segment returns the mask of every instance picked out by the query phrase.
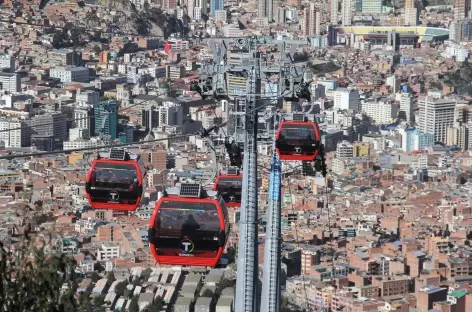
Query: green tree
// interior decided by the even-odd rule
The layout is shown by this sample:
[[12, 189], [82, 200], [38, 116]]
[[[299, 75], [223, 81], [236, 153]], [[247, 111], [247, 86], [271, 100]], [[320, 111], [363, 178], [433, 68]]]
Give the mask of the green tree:
[[[228, 259], [229, 263], [233, 263], [235, 260], [236, 255], [236, 251], [234, 247], [228, 247], [227, 249], [226, 258]], [[215, 124], [218, 124], [222, 122], [222, 120], [217, 123]]]
[[95, 309], [93, 305], [88, 298], [87, 300], [80, 304], [78, 308], [78, 312], [95, 312]]
[[148, 268], [146, 268], [146, 269], [142, 271], [141, 276], [141, 280], [146, 281], [148, 280], [151, 275], [152, 271], [152, 269]]
[[129, 312], [139, 312], [138, 297], [139, 296], [134, 296], [131, 300], [131, 302], [129, 308]]
[[93, 272], [92, 273], [90, 277], [93, 283], [95, 283], [100, 279], [100, 275], [96, 272], [95, 271]]
[[115, 280], [116, 280], [113, 272], [109, 272], [107, 275], [107, 283], [111, 285]]
[[282, 312], [286, 311], [286, 310], [288, 306], [288, 297], [284, 296], [282, 296], [281, 310]]
[[122, 281], [116, 284], [114, 291], [118, 296], [123, 296], [125, 290], [128, 284], [129, 283], [125, 280], [126, 281]]
[[160, 297], [156, 297], [150, 305], [146, 307], [147, 311], [148, 312], [159, 312], [163, 309], [164, 305], [164, 301]]
[[76, 310], [77, 305], [75, 299], [73, 287], [70, 287], [65, 294], [61, 297], [60, 304], [62, 304], [64, 307], [64, 311], [72, 311]]
[[85, 302], [90, 300], [89, 297], [90, 293], [87, 291], [83, 292], [81, 292], [78, 298], [79, 305], [83, 305]]
[[105, 301], [105, 295], [102, 294], [94, 298], [93, 303], [94, 306], [96, 307], [100, 307], [104, 305]]
[[430, 86], [433, 88], [435, 88], [439, 90], [442, 90], [443, 87], [441, 82], [437, 81], [434, 81], [430, 83]]
[[217, 295], [221, 294], [222, 291], [226, 288], [230, 287], [234, 287], [236, 283], [236, 281], [234, 280], [230, 280], [226, 278], [223, 278], [218, 284], [216, 291], [215, 291]]
[[74, 270], [76, 265], [75, 260], [62, 254], [45, 255], [46, 242], [42, 240], [42, 246], [37, 247], [34, 240], [29, 238], [29, 231], [27, 227], [24, 241], [13, 249], [6, 246], [0, 241], [0, 306], [2, 311], [14, 312], [33, 311], [41, 311], [60, 312], [68, 310], [76, 310], [77, 304], [72, 289], [72, 283], [75, 277]]

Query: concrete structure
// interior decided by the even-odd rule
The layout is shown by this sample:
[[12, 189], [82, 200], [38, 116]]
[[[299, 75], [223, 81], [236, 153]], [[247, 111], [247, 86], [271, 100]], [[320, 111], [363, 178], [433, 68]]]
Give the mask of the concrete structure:
[[40, 137], [52, 137], [56, 139], [62, 140], [66, 140], [68, 136], [67, 133], [66, 121], [66, 117], [61, 113], [54, 113], [50, 114], [47, 114], [35, 116], [33, 119], [25, 121], [29, 126], [29, 131], [30, 135]]
[[399, 117], [401, 118], [405, 118], [405, 120], [409, 122], [413, 121], [414, 114], [413, 116], [414, 101], [413, 96], [409, 93], [402, 93], [400, 97], [400, 106]]
[[446, 142], [447, 134], [447, 128], [453, 125], [456, 105], [456, 101], [445, 99], [437, 99], [427, 96], [418, 100], [418, 106], [419, 108], [417, 124], [418, 124], [418, 129], [426, 133], [430, 133], [435, 135], [435, 140], [441, 142]]
[[382, 11], [382, 0], [363, 0], [362, 3], [362, 13], [381, 13]]
[[399, 104], [395, 103], [379, 101], [380, 102], [374, 101], [366, 101], [361, 104], [361, 108], [364, 113], [371, 118], [377, 124], [387, 124], [393, 122], [398, 116], [399, 108]]
[[105, 135], [109, 136], [113, 140], [117, 138], [117, 133], [118, 111], [118, 103], [115, 101], [105, 101], [94, 107], [94, 136]]
[[114, 258], [118, 258], [120, 255], [120, 249], [119, 245], [111, 243], [103, 243], [96, 251], [96, 257], [98, 261], [102, 261], [109, 260]]
[[406, 129], [400, 129], [398, 130], [402, 137], [402, 141], [401, 147], [403, 151], [408, 152], [416, 151], [420, 150], [424, 150], [429, 147], [433, 146], [435, 142], [434, 135], [429, 133], [425, 133], [417, 129], [413, 128], [408, 128]]
[[81, 60], [81, 53], [79, 53], [71, 49], [56, 49], [58, 50], [53, 50], [48, 52], [48, 63], [57, 66], [78, 66]]
[[345, 26], [350, 26], [352, 23], [352, 15], [354, 4], [355, 2], [352, 0], [342, 0], [341, 15], [342, 25]]
[[15, 71], [15, 64], [16, 62], [14, 57], [8, 54], [3, 54], [1, 55], [0, 56], [0, 70], [6, 70], [10, 73], [14, 73]]
[[452, 125], [447, 128], [447, 133], [446, 144], [450, 146], [455, 146], [459, 147], [462, 151], [468, 150], [470, 145], [469, 138], [469, 134], [470, 128], [458, 121], [457, 121]]
[[331, 20], [330, 20], [332, 25], [337, 26], [339, 21], [339, 14], [338, 7], [339, 1], [337, 0], [332, 0], [330, 1], [331, 17], [330, 15]]
[[24, 123], [17, 119], [1, 118], [0, 121], [0, 141], [1, 141], [0, 145], [3, 145], [3, 147], [7, 148], [27, 146], [28, 140], [28, 132], [26, 128]]
[[404, 22], [405, 26], [414, 26], [418, 25], [419, 21], [419, 11], [415, 6], [415, 1], [413, 0], [407, 0], [405, 1], [405, 5]]
[[193, 302], [193, 298], [179, 297], [176, 301], [173, 307], [173, 311], [176, 312], [188, 312], [192, 311], [191, 309]]
[[185, 74], [185, 67], [186, 66], [178, 64], [180, 65], [167, 65], [166, 70], [166, 77], [173, 80], [182, 78]]
[[335, 28], [339, 31], [343, 33], [351, 33], [355, 34], [355, 37], [359, 39], [370, 33], [390, 33], [394, 31], [398, 33], [413, 33], [418, 35], [420, 42], [424, 41], [445, 40], [449, 39], [449, 30], [442, 28], [419, 26], [415, 27], [395, 26], [352, 26], [343, 24], [343, 27]]
[[339, 88], [335, 90], [334, 95], [334, 109], [337, 110], [350, 110], [359, 111], [359, 93], [356, 89], [348, 88]]
[[321, 30], [320, 28], [321, 18], [321, 12], [316, 8], [315, 3], [310, 3], [304, 10], [304, 23], [302, 26], [303, 35], [306, 36], [310, 36], [319, 35]]
[[453, 6], [454, 20], [461, 20], [467, 17], [468, 17], [469, 12], [470, 8], [470, 1], [464, 0], [453, 0]]
[[336, 155], [336, 157], [339, 158], [353, 157], [353, 145], [349, 142], [347, 141], [337, 142]]
[[6, 91], [12, 93], [16, 93], [21, 92], [21, 80], [19, 75], [14, 73], [8, 73], [0, 72], [0, 90]]
[[258, 0], [257, 5], [257, 14], [258, 18], [267, 18], [270, 23], [273, 19], [273, 8], [274, 0]]
[[60, 79], [60, 81], [64, 83], [75, 82], [89, 82], [90, 79], [89, 74], [89, 69], [84, 67], [72, 67], [69, 66], [65, 67], [57, 67], [50, 70], [50, 77]]

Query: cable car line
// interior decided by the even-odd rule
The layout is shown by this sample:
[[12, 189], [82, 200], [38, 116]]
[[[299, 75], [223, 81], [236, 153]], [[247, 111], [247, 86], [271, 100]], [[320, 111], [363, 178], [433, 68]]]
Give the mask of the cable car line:
[[[209, 136], [210, 132], [218, 128], [226, 125], [229, 121], [226, 121], [218, 125], [213, 126], [208, 129], [203, 129], [200, 131], [194, 133], [183, 135], [145, 141], [139, 141], [133, 142], [91, 147], [79, 148], [67, 150], [47, 151], [31, 153], [25, 153], [13, 155], [4, 155], [0, 156], [0, 160], [3, 159], [7, 159], [9, 160], [18, 158], [33, 157], [48, 155], [65, 153], [78, 152], [100, 150], [108, 148], [112, 148], [121, 147], [151, 143], [173, 139], [186, 138], [190, 136], [197, 135], [204, 138]], [[269, 102], [247, 112], [249, 114], [266, 106], [270, 104]], [[240, 115], [235, 118], [241, 118], [246, 115]]]
[[124, 143], [92, 147], [79, 148], [67, 150], [48, 151], [31, 153], [25, 153], [14, 155], [4, 155], [0, 156], [0, 160], [5, 159], [11, 160], [12, 159], [30, 157], [35, 157], [48, 155], [70, 153], [74, 152], [91, 151], [105, 149], [109, 149], [113, 148], [130, 146], [158, 142], [167, 140], [172, 139], [186, 138], [196, 134], [188, 134], [186, 135], [174, 136], [166, 138], [155, 139], [151, 140], [131, 142], [129, 143]]
[[[27, 128], [33, 128], [51, 125], [54, 125], [54, 122], [48, 122], [50, 123], [46, 123], [31, 125], [24, 125], [20, 127], [9, 129], [0, 129], [0, 133], [4, 132], [8, 132], [17, 130], [21, 130]], [[73, 122], [81, 120], [92, 119], [96, 118], [95, 117], [94, 115], [90, 116], [77, 118], [68, 118], [64, 121], [69, 122]], [[117, 112], [121, 113], [127, 110], [146, 103], [151, 101], [153, 100], [147, 100], [142, 102], [134, 104], [128, 107], [122, 109]], [[42, 115], [37, 115], [40, 116]]]
[[[187, 265], [191, 264], [200, 265], [209, 264], [208, 259], [203, 263], [194, 260], [198, 260], [197, 257], [193, 257], [193, 255], [189, 255], [193, 252], [195, 246], [194, 246], [193, 242], [189, 240], [189, 235], [191, 238], [192, 234], [196, 234], [197, 228], [201, 228], [201, 225], [207, 225], [212, 223], [204, 219], [202, 224], [197, 224], [195, 220], [192, 222], [188, 222], [187, 226], [184, 225], [191, 219], [190, 216], [187, 216], [187, 221], [184, 221], [184, 224], [182, 224], [182, 228], [180, 232], [181, 232], [178, 238], [180, 238], [180, 253], [184, 253], [184, 257], [180, 257], [179, 253], [179, 260], [188, 259], [182, 265]], [[223, 221], [224, 208], [223, 210], [222, 207], [226, 207], [223, 201], [220, 206], [217, 203], [215, 206], [220, 208], [217, 208], [218, 212], [218, 216], [220, 223], [220, 229], [218, 233], [214, 231], [211, 233], [218, 243], [218, 251], [220, 257], [221, 255], [221, 250], [224, 246], [227, 238], [228, 230], [227, 213], [224, 217], [226, 220], [226, 222], [222, 229], [221, 224]], [[162, 210], [163, 207], [156, 204], [152, 219], [150, 223], [150, 234], [152, 229], [157, 230], [153, 227], [155, 227], [159, 230], [163, 229], [161, 227], [155, 226], [163, 220], [157, 215], [159, 210]], [[293, 145], [298, 145], [298, 148], [302, 150], [303, 154], [307, 154], [304, 145], [303, 147], [298, 143], [292, 144], [292, 146], [289, 145], [289, 149], [295, 146]], [[162, 245], [163, 244], [161, 241], [161, 246], [159, 251], [154, 248], [151, 249], [155, 257], [158, 252], [162, 251], [166, 252]], [[207, 218], [214, 218], [216, 214], [208, 213], [203, 213], [202, 215]], [[41, 154], [45, 155], [48, 154], [54, 154], [68, 151], [56, 151], [55, 153], [53, 152], [35, 153], [36, 155]], [[204, 134], [208, 135], [210, 129], [205, 129], [200, 135], [203, 137]], [[170, 217], [171, 219], [176, 220], [179, 215], [171, 214]], [[200, 236], [194, 235], [198, 239], [202, 240], [202, 236], [206, 238], [203, 232]], [[195, 204], [195, 199], [186, 199], [191, 202], [193, 207]], [[159, 202], [163, 199], [169, 199], [173, 197], [168, 196], [163, 196]], [[150, 239], [151, 247], [153, 247], [153, 244], [157, 241]], [[305, 290], [305, 296], [306, 304], [308, 304], [307, 297], [306, 288]], [[298, 239], [297, 226], [295, 230], [297, 234], [296, 233], [297, 245], [298, 243]], [[297, 151], [290, 156], [297, 154], [301, 154], [299, 150], [295, 150]], [[18, 157], [25, 157], [26, 153], [21, 155], [15, 155]], [[289, 156], [283, 160], [293, 160]], [[167, 264], [176, 264], [176, 262], [172, 261]], [[320, 145], [315, 146], [313, 145], [311, 146], [317, 149]], [[44, 25], [32, 25], [35, 26], [44, 27]], [[121, 144], [121, 146], [131, 145], [129, 144]], [[93, 149], [100, 149], [104, 147], [97, 147]], [[176, 246], [172, 246], [172, 249], [176, 250]], [[299, 141], [303, 139], [302, 137], [298, 137]], [[289, 182], [289, 191], [291, 195], [290, 185]], [[315, 140], [319, 142], [319, 136]], [[293, 203], [291, 199], [292, 210], [293, 208]], [[210, 251], [213, 252], [214, 251], [214, 246], [212, 246], [213, 249]], [[277, 155], [278, 153], [280, 157], [280, 151], [277, 151]], [[226, 125], [227, 122], [220, 126]], [[173, 210], [183, 210], [181, 209], [174, 209]], [[309, 141], [313, 141], [312, 137]], [[248, 266], [248, 270], [252, 269]], [[44, 5], [43, 0], [41, 5]], [[171, 206], [169, 210], [172, 210], [172, 208]], [[256, 108], [260, 110], [260, 107]], [[212, 129], [218, 129], [216, 127]], [[156, 139], [151, 141], [157, 141]], [[315, 156], [312, 158], [316, 158], [316, 154]], [[302, 160], [308, 160], [307, 158]], [[180, 195], [185, 195], [181, 193]], [[215, 239], [213, 239], [214, 244]], [[276, 141], [278, 141], [278, 137], [277, 139]], [[140, 142], [141, 144], [144, 142]], [[160, 255], [162, 259], [162, 255]], [[305, 283], [303, 286], [305, 287]], [[280, 288], [278, 291], [280, 292]], [[227, 234], [224, 236], [222, 235]], [[182, 187], [181, 190], [182, 193]], [[214, 261], [214, 259], [211, 260]], [[10, 22], [12, 21], [7, 21]], [[31, 155], [32, 156], [35, 154]], [[312, 160], [314, 159], [309, 159]], [[226, 234], [225, 232], [226, 229]], [[216, 233], [216, 238], [215, 236]]]

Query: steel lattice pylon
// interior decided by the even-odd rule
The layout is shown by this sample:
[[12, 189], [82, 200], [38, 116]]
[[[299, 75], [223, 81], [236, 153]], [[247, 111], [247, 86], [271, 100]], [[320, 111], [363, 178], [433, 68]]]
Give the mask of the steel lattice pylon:
[[[296, 92], [295, 82], [300, 82], [303, 69], [293, 64], [293, 57], [297, 48], [292, 44], [288, 58], [285, 54], [285, 43], [281, 41], [271, 42], [277, 44], [281, 59], [270, 64], [261, 62], [261, 56], [257, 49], [257, 44], [267, 44], [263, 38], [251, 37], [234, 39], [232, 48], [249, 56], [239, 64], [229, 64], [226, 56], [228, 45], [224, 39], [218, 47], [214, 42], [210, 41], [210, 46], [215, 57], [213, 61], [203, 66], [200, 71], [212, 79], [201, 81], [201, 89], [208, 94], [215, 94], [232, 96], [238, 109], [231, 113], [244, 121], [243, 133], [244, 143], [243, 181], [239, 227], [239, 243], [238, 250], [235, 312], [257, 312], [261, 311], [272, 312], [280, 311], [281, 300], [280, 289], [281, 220], [280, 213], [281, 209], [280, 198], [281, 172], [281, 162], [275, 154], [272, 161], [270, 186], [271, 192], [268, 210], [268, 219], [264, 261], [262, 297], [258, 293], [258, 202], [257, 193], [257, 132], [258, 110], [274, 101], [274, 96], [270, 94], [268, 103], [263, 104], [262, 99], [266, 97], [261, 94], [261, 76], [269, 74], [279, 74], [279, 83], [277, 100], [286, 97], [293, 98]], [[227, 73], [236, 73], [247, 78], [245, 96], [234, 95], [234, 91], [226, 90], [227, 84], [220, 81], [227, 79]], [[232, 138], [239, 137], [240, 132], [235, 132]], [[257, 306], [261, 298], [261, 307]]]
[[248, 79], [246, 87], [247, 93], [246, 98], [245, 133], [244, 137], [245, 149], [245, 153], [243, 167], [244, 170], [241, 209], [241, 215], [239, 225], [240, 238], [239, 242], [237, 266], [236, 298], [235, 311], [242, 312], [252, 312], [259, 311], [258, 306], [258, 230], [257, 226], [258, 212], [257, 185], [257, 108], [261, 98], [255, 94], [260, 94], [261, 90], [260, 71], [260, 53], [255, 51], [252, 67], [248, 72]]
[[269, 198], [265, 245], [264, 248], [264, 264], [262, 290], [261, 303], [261, 312], [276, 312], [280, 311], [281, 305], [280, 282], [281, 265], [280, 261], [281, 239], [281, 170], [282, 164], [275, 152], [272, 159], [270, 175]]

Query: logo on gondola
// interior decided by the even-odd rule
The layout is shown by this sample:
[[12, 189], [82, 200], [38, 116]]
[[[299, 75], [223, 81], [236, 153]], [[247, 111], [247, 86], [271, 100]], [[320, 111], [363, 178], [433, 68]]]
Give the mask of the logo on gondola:
[[184, 237], [180, 244], [180, 249], [184, 254], [188, 254], [192, 253], [194, 249], [194, 245], [192, 241], [186, 237]]
[[109, 194], [109, 199], [112, 201], [118, 201], [119, 197], [119, 193], [116, 191], [111, 191]]

